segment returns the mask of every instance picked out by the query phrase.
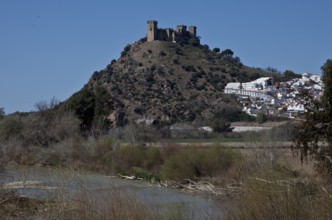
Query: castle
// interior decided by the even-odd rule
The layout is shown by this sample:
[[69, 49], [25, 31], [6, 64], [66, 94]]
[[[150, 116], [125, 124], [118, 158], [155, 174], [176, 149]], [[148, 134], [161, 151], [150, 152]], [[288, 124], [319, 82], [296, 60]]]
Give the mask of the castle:
[[170, 28], [163, 29], [159, 29], [157, 25], [157, 21], [151, 20], [150, 20], [146, 23], [148, 24], [147, 37], [147, 41], [150, 42], [158, 40], [161, 41], [169, 41], [174, 42], [187, 41], [192, 38], [196, 38], [196, 30], [197, 30], [196, 26], [189, 26], [188, 31], [187, 30], [187, 26], [183, 25], [178, 25], [176, 29], [177, 30], [174, 30]]

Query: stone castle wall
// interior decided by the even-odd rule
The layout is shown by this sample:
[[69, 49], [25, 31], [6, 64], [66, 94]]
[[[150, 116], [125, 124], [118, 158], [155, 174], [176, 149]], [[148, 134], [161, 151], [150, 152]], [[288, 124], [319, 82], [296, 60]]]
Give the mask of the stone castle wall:
[[147, 35], [147, 41], [149, 42], [158, 40], [161, 41], [166, 41], [177, 42], [182, 40], [183, 39], [196, 38], [196, 33], [197, 29], [196, 26], [189, 26], [187, 31], [187, 26], [183, 25], [177, 25], [176, 30], [169, 28], [163, 29], [159, 29], [157, 23], [157, 21], [151, 20], [150, 20], [146, 23], [148, 24]]

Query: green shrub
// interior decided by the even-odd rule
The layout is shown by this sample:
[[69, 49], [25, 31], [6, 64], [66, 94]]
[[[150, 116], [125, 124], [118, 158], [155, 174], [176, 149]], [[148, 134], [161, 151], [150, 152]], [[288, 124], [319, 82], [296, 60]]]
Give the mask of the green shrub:
[[6, 141], [11, 138], [14, 138], [20, 135], [22, 131], [24, 126], [21, 117], [18, 115], [14, 115], [12, 116], [8, 116], [1, 120], [0, 123], [0, 141]]
[[127, 55], [131, 48], [131, 44], [130, 46], [129, 44], [125, 46], [123, 51], [121, 52], [121, 56], [123, 56]]
[[140, 167], [132, 167], [130, 171], [130, 173], [136, 177], [136, 178], [140, 178], [145, 180], [154, 181], [160, 181], [160, 177], [159, 176], [152, 173]]
[[180, 66], [183, 67], [181, 68], [188, 72], [196, 72], [197, 71], [196, 68], [192, 65], [184, 65]]
[[225, 148], [221, 146], [216, 146], [211, 148], [205, 149], [199, 149], [195, 148], [185, 149], [180, 150], [173, 155], [166, 159], [162, 167], [161, 172], [162, 176], [166, 179], [170, 179], [178, 181], [182, 181], [185, 179], [196, 179], [207, 176], [211, 177], [217, 175], [221, 175], [225, 173], [234, 163], [236, 161], [241, 159], [241, 154], [230, 149]]
[[61, 160], [60, 155], [58, 153], [54, 152], [55, 153], [51, 153], [44, 163], [45, 164], [53, 166], [58, 166], [62, 164], [60, 164]]
[[223, 119], [214, 119], [211, 123], [211, 125], [213, 129], [214, 132], [222, 133], [223, 132], [230, 132], [232, 131], [230, 122], [227, 121]]
[[157, 172], [162, 164], [163, 162], [163, 160], [160, 149], [155, 147], [150, 147], [145, 150], [145, 158], [144, 162], [143, 167], [149, 170], [151, 170]]
[[263, 112], [259, 112], [257, 115], [256, 120], [256, 122], [261, 124], [262, 123], [263, 123], [267, 120], [266, 117]]
[[174, 59], [173, 62], [175, 64], [180, 64], [179, 60], [178, 59]]
[[113, 171], [118, 172], [127, 172], [133, 167], [140, 167], [142, 166], [145, 155], [144, 154], [143, 148], [139, 147], [125, 146], [121, 146], [123, 147], [119, 147], [113, 152], [112, 157], [112, 167]]
[[[160, 148], [152, 147], [145, 147], [139, 146], [135, 147], [131, 146], [122, 146], [117, 148], [112, 152], [111, 157], [112, 163], [111, 161], [113, 172], [120, 173], [128, 173], [135, 175], [138, 173], [148, 173], [150, 175], [157, 175], [164, 160]], [[137, 169], [141, 169], [143, 172], [138, 172]]]
[[161, 173], [163, 178], [166, 179], [171, 179], [180, 181], [186, 179], [195, 179], [197, 174], [195, 171], [195, 165], [193, 162], [193, 155], [192, 155], [184, 150], [181, 150], [174, 155], [167, 159], [165, 161], [162, 167]]
[[219, 53], [220, 51], [220, 49], [216, 47], [216, 48], [213, 49], [214, 54], [215, 53]]
[[110, 168], [112, 161], [111, 154], [112, 152], [113, 142], [112, 138], [108, 137], [109, 138], [103, 138], [99, 140], [94, 140], [88, 145], [95, 145], [94, 148], [94, 154], [95, 160], [100, 160], [101, 164], [103, 165], [104, 169], [106, 169]]

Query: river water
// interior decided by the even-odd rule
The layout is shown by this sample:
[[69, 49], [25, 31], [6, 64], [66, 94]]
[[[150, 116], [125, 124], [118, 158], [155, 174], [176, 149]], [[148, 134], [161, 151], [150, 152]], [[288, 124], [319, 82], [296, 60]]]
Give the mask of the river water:
[[160, 187], [157, 185], [142, 181], [123, 180], [116, 177], [105, 176], [95, 173], [73, 171], [69, 169], [59, 169], [44, 167], [23, 167], [13, 166], [7, 168], [5, 172], [0, 174], [0, 184], [5, 186], [14, 182], [19, 182], [23, 181], [28, 182], [38, 183], [39, 187], [33, 186], [17, 187], [17, 192], [22, 196], [44, 199], [54, 198], [62, 193], [65, 200], [69, 201], [75, 199], [78, 193], [83, 189], [89, 192], [89, 196], [93, 196], [97, 199], [102, 198], [105, 193], [112, 191], [122, 192], [126, 195], [135, 197], [140, 202], [147, 205], [152, 209], [161, 210], [171, 207], [175, 207], [186, 216], [191, 216], [195, 219], [215, 219], [221, 215], [221, 211], [211, 198], [207, 196], [194, 195], [171, 189]]

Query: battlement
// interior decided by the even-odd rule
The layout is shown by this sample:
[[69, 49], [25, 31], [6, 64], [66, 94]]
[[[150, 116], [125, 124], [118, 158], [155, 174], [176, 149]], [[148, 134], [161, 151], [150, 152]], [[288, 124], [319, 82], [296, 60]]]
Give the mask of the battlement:
[[158, 41], [167, 41], [176, 42], [189, 40], [191, 38], [196, 38], [197, 27], [195, 26], [189, 26], [187, 32], [187, 26], [183, 25], [177, 25], [176, 30], [169, 28], [163, 29], [159, 29], [158, 26], [158, 22], [153, 20], [148, 20], [150, 21], [147, 21], [148, 26], [147, 33], [147, 40], [148, 42], [160, 40]]

